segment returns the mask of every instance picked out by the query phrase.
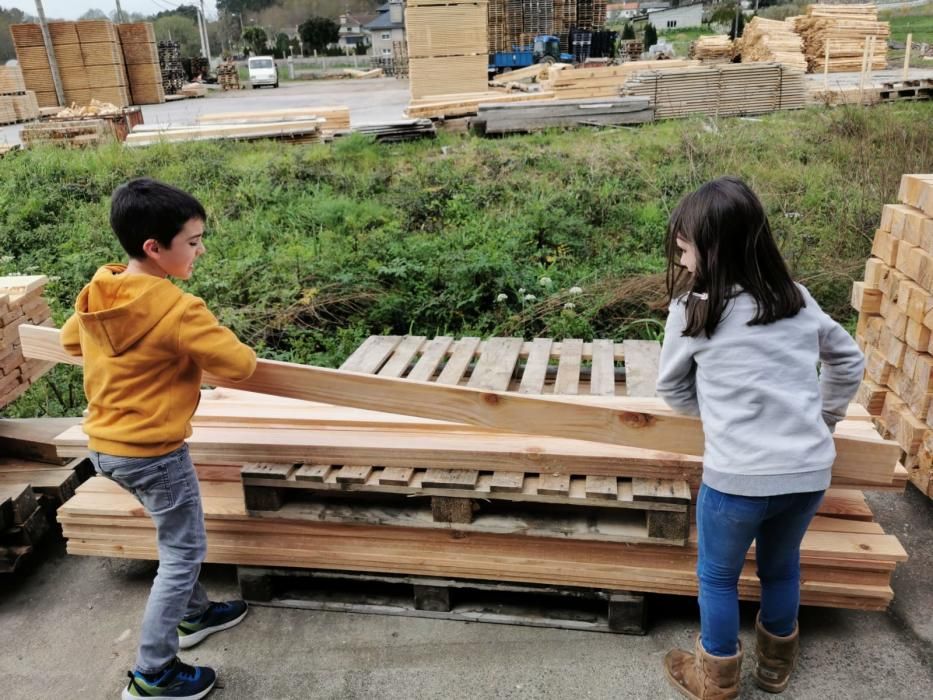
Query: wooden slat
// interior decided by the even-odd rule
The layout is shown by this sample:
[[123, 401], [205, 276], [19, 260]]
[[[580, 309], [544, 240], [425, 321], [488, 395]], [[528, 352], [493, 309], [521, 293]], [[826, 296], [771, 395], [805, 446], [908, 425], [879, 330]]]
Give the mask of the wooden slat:
[[425, 348], [421, 356], [409, 374], [408, 379], [416, 381], [431, 381], [453, 342], [453, 338], [446, 336], [440, 336], [431, 340]]
[[377, 371], [391, 354], [402, 340], [402, 336], [369, 336], [341, 365], [340, 370], [365, 373], [373, 373]]
[[379, 476], [379, 483], [394, 486], [407, 486], [415, 472], [414, 467], [386, 467]]
[[548, 366], [554, 340], [547, 338], [537, 338], [532, 341], [532, 345], [525, 365], [518, 393], [529, 394], [542, 394]]
[[330, 474], [333, 466], [324, 464], [326, 465], [302, 465], [295, 473], [295, 479], [299, 481], [306, 481], [318, 483], [324, 482]]
[[365, 483], [373, 471], [373, 466], [344, 466], [334, 471], [334, 477], [337, 483], [346, 483], [350, 484]]
[[564, 339], [561, 344], [560, 358], [554, 388], [554, 394], [578, 394], [580, 372], [583, 349], [583, 341], [579, 339]]
[[426, 488], [474, 488], [480, 473], [475, 470], [459, 469], [427, 469], [422, 479], [422, 486]]
[[607, 339], [597, 339], [593, 341], [593, 350], [590, 389], [590, 394], [596, 395], [615, 396], [614, 342]]
[[408, 368], [416, 354], [421, 348], [426, 340], [424, 336], [405, 336], [395, 349], [392, 355], [389, 359], [377, 372], [378, 376], [395, 377], [401, 377]]
[[265, 463], [245, 464], [241, 471], [242, 476], [253, 478], [260, 478], [272, 480], [283, 480], [288, 478], [297, 467], [293, 464]]
[[678, 480], [634, 478], [632, 482], [632, 491], [634, 500], [668, 502], [689, 502], [691, 496], [689, 486], [686, 481]]
[[625, 360], [626, 380], [626, 391], [628, 396], [655, 396], [660, 354], [660, 344], [655, 341], [623, 340]]
[[544, 495], [552, 495], [565, 496], [569, 494], [571, 477], [569, 475], [547, 474], [542, 474], [539, 478], [537, 489], [538, 493]]
[[498, 471], [493, 473], [490, 483], [490, 491], [497, 492], [516, 493], [522, 491], [525, 479], [525, 474], [518, 472], [500, 472]]
[[507, 390], [511, 381], [522, 347], [523, 341], [519, 338], [493, 338], [487, 341], [486, 346], [479, 359], [467, 384], [469, 388], [499, 391]]
[[618, 498], [617, 481], [615, 477], [595, 476], [586, 476], [586, 496], [590, 498], [611, 499], [613, 500]]
[[446, 385], [458, 385], [462, 379], [480, 343], [480, 339], [475, 337], [464, 337], [454, 343], [454, 347], [448, 360], [437, 380], [437, 384]]

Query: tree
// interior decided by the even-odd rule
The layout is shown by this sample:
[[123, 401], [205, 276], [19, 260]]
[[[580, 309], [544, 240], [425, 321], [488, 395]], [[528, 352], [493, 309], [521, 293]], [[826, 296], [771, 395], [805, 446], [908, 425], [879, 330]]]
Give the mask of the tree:
[[179, 43], [180, 54], [187, 57], [200, 55], [201, 44], [199, 31], [196, 22], [187, 17], [179, 15], [168, 15], [158, 19], [153, 22], [157, 41], [161, 41], [170, 39]]
[[290, 41], [288, 35], [284, 33], [278, 33], [275, 38], [275, 47], [274, 54], [276, 58], [284, 58], [288, 57], [290, 45]]
[[339, 38], [339, 25], [329, 18], [317, 17], [312, 17], [299, 26], [298, 30], [306, 51], [313, 51], [324, 52], [330, 44], [336, 43]]
[[265, 54], [268, 38], [264, 29], [260, 27], [251, 26], [245, 28], [242, 34], [242, 38], [252, 55]]
[[85, 20], [89, 20], [108, 19], [106, 13], [101, 10], [96, 8], [92, 8], [80, 15], [78, 19], [82, 21]]
[[634, 29], [631, 23], [626, 22], [623, 29], [621, 37], [622, 40], [634, 40], [636, 37]]
[[16, 54], [9, 28], [10, 24], [16, 24], [26, 22], [30, 19], [25, 13], [20, 10], [15, 8], [7, 9], [0, 7], [0, 65], [7, 60], [16, 58]]
[[371, 47], [369, 42], [367, 38], [365, 38], [354, 46], [354, 51], [355, 55], [360, 56], [365, 56], [368, 52]]
[[165, 17], [170, 17], [176, 15], [186, 17], [188, 18], [197, 24], [198, 20], [198, 9], [193, 5], [185, 5], [183, 4], [174, 9], [160, 12], [153, 16], [155, 20]]
[[653, 24], [649, 23], [645, 26], [643, 42], [644, 48], [646, 50], [658, 43], [658, 38], [657, 31]]
[[256, 12], [276, 4], [276, 0], [216, 0], [216, 6], [219, 14], [225, 13], [236, 14], [241, 14], [245, 12]]

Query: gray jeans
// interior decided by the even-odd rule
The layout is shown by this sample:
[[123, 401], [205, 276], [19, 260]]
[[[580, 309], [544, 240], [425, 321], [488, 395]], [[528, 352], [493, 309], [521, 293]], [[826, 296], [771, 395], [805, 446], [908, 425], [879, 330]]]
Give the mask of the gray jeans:
[[178, 650], [177, 627], [182, 618], [201, 614], [209, 607], [209, 600], [198, 580], [201, 564], [206, 556], [207, 542], [199, 486], [187, 444], [170, 453], [156, 457], [131, 458], [114, 456], [91, 451], [90, 457], [98, 473], [112, 480], [133, 494], [147, 510], [156, 526], [159, 566], [144, 613], [135, 671], [154, 674], [172, 661]]

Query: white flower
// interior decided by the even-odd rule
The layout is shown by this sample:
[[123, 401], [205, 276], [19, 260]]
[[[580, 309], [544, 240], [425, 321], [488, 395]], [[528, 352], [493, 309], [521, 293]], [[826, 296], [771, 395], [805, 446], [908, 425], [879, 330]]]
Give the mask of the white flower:
[[499, 293], [496, 298], [496, 302], [503, 302], [507, 300], [508, 299], [508, 295], [504, 293]]
[[518, 289], [518, 294], [521, 295], [525, 293], [526, 291], [524, 287], [522, 287]]
[[568, 302], [564, 304], [563, 308], [566, 310], [572, 310], [575, 308], [575, 304], [571, 302]]
[[579, 295], [583, 292], [582, 288], [578, 286], [573, 286], [575, 287], [571, 287], [568, 291], [571, 295]]
[[525, 294], [525, 296], [523, 297], [525, 301], [527, 301], [531, 302], [536, 301], [537, 297], [533, 294]]
[[51, 275], [53, 276], [49, 276], [49, 281], [53, 283], [60, 281], [61, 277], [56, 275]]
[[0, 262], [4, 263], [8, 263], [12, 261], [13, 261], [14, 257], [10, 255], [5, 255], [1, 257], [0, 258]]
[[548, 287], [551, 286], [552, 282], [551, 278], [546, 276], [544, 276], [539, 279], [539, 284], [544, 287]]

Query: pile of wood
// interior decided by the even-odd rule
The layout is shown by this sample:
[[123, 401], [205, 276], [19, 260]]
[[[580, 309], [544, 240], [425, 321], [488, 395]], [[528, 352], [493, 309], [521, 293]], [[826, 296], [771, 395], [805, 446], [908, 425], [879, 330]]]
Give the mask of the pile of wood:
[[519, 102], [554, 99], [555, 95], [552, 91], [510, 93], [487, 91], [475, 93], [436, 95], [418, 100], [412, 100], [404, 112], [410, 118], [446, 119], [476, 115], [480, 105]]
[[372, 136], [378, 143], [392, 143], [415, 140], [426, 138], [433, 138], [437, 135], [434, 123], [429, 119], [410, 119], [391, 122], [361, 125], [353, 128], [353, 132]]
[[234, 90], [241, 90], [238, 66], [232, 61], [227, 61], [217, 66], [216, 72], [218, 81], [223, 91]]
[[678, 60], [660, 60], [658, 61], [638, 61], [626, 63], [618, 66], [584, 69], [563, 68], [552, 72], [547, 80], [542, 82], [542, 87], [546, 90], [553, 92], [556, 99], [583, 99], [599, 97], [617, 97], [622, 86], [636, 73], [649, 70], [666, 71], [699, 65], [696, 61]]
[[282, 109], [244, 112], [229, 112], [200, 115], [197, 119], [197, 124], [204, 125], [223, 123], [228, 124], [238, 124], [272, 122], [292, 120], [322, 119], [321, 126], [321, 131], [328, 134], [350, 130], [350, 111], [348, 107], [342, 106], [309, 106]]
[[741, 37], [736, 43], [737, 52], [741, 54], [743, 63], [761, 62], [776, 63], [806, 71], [807, 61], [803, 51], [803, 40], [795, 30], [794, 25], [788, 22], [765, 19], [755, 16], [746, 26]]
[[155, 36], [154, 25], [148, 22], [117, 24], [116, 27], [122, 48], [122, 53], [126, 69], [129, 90], [132, 104], [140, 105], [161, 103], [165, 101], [165, 93]]
[[900, 203], [885, 205], [872, 247], [872, 256], [867, 262], [864, 280], [853, 285], [852, 304], [859, 312], [856, 338], [866, 354], [866, 372], [857, 400], [873, 415], [881, 432], [896, 440], [904, 453], [903, 459], [911, 481], [924, 493], [933, 498], [933, 412], [929, 409], [933, 394], [933, 211], [933, 175], [903, 175], [898, 197]]
[[167, 41], [158, 41], [157, 46], [158, 60], [160, 65], [164, 94], [169, 95], [176, 95], [188, 80], [181, 62], [180, 46], [177, 41]]
[[[675, 416], [653, 397], [659, 351], [658, 343], [504, 338], [441, 338], [372, 336], [346, 360], [342, 372], [261, 360], [254, 376], [230, 392], [231, 381], [206, 376], [219, 389], [205, 394], [196, 414], [189, 444], [201, 484], [209, 539], [208, 560], [235, 564], [336, 569], [696, 595], [696, 536], [685, 507], [699, 485], [703, 436], [698, 420]], [[837, 457], [832, 489], [803, 542], [803, 603], [882, 610], [891, 599], [890, 576], [905, 550], [876, 524], [857, 487], [904, 488], [895, 466], [899, 448], [877, 436], [865, 410], [855, 406], [836, 430]], [[155, 558], [153, 525], [137, 502], [105, 479], [91, 479], [58, 512], [72, 554]], [[23, 333], [30, 356], [69, 362], [80, 361], [61, 352], [55, 331], [31, 328]], [[73, 427], [56, 439], [62, 454], [81, 453], [87, 438]], [[758, 596], [752, 551], [740, 583], [740, 596], [752, 600]], [[288, 399], [241, 393], [258, 390]]]
[[18, 330], [23, 324], [38, 325], [51, 325], [49, 306], [43, 297], [43, 290], [49, 279], [44, 276], [10, 276], [0, 278], [0, 408], [7, 405], [24, 393], [37, 379], [52, 368], [50, 364], [34, 360], [28, 360], [24, 357]]
[[872, 70], [881, 70], [887, 67], [887, 39], [890, 34], [889, 23], [878, 21], [877, 7], [873, 4], [848, 4], [838, 5], [816, 4], [807, 7], [807, 15], [793, 17], [794, 29], [803, 38], [804, 51], [810, 72], [851, 72], [864, 70], [866, 63]]
[[530, 48], [535, 36], [542, 34], [554, 35], [560, 38], [562, 50], [570, 51], [569, 33], [572, 29], [591, 30], [603, 27], [606, 19], [606, 0], [489, 0], [487, 18], [488, 28], [488, 53], [508, 52], [520, 47]]
[[189, 124], [177, 125], [170, 124], [151, 126], [143, 124], [134, 127], [124, 142], [129, 146], [145, 146], [167, 142], [181, 142], [211, 140], [261, 140], [268, 139], [295, 144], [318, 143], [322, 141], [324, 119], [319, 117], [289, 119], [283, 118], [249, 121], [242, 120], [231, 123], [215, 122], [193, 125]]
[[20, 137], [25, 146], [42, 145], [52, 145], [70, 147], [79, 147], [98, 146], [107, 141], [111, 136], [112, 132], [106, 121], [99, 119], [83, 119], [71, 121], [54, 121], [26, 124], [20, 132]]
[[694, 59], [706, 64], [731, 62], [734, 55], [734, 43], [728, 35], [708, 35], [699, 37], [696, 41], [691, 43], [688, 55], [690, 59]]
[[777, 64], [753, 63], [684, 68], [675, 70], [640, 72], [631, 77], [622, 88], [621, 93], [626, 95], [650, 97], [656, 118], [673, 118], [693, 115], [726, 116], [741, 116], [762, 114], [780, 110], [804, 108], [808, 97], [804, 72]]
[[487, 81], [488, 54], [487, 49], [487, 0], [466, 1], [453, 3], [446, 0], [410, 0], [406, 6], [405, 16], [411, 98], [418, 99], [443, 93], [474, 93], [485, 89]]
[[0, 66], [0, 125], [33, 120], [39, 118], [39, 108], [35, 92], [26, 88], [21, 69], [17, 66]]
[[527, 133], [557, 127], [569, 127], [637, 124], [654, 120], [649, 98], [639, 97], [605, 99], [540, 101], [525, 103], [485, 104], [479, 107], [478, 116], [470, 122], [479, 132], [487, 134]]
[[57, 508], [74, 495], [77, 487], [93, 474], [93, 467], [87, 459], [62, 460], [57, 454], [51, 440], [55, 434], [68, 426], [77, 424], [79, 419], [0, 420], [0, 574], [13, 572], [35, 557], [37, 547], [49, 533], [59, 530], [54, 516]]

